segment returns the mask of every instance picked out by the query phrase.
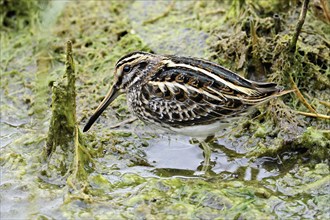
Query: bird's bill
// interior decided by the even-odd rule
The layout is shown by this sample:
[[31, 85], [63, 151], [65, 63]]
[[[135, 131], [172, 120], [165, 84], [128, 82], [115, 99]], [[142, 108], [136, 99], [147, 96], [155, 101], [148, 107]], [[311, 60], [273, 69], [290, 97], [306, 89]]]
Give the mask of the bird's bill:
[[121, 94], [120, 89], [119, 89], [114, 85], [109, 91], [103, 100], [94, 112], [85, 126], [83, 130], [83, 132], [87, 132], [97, 119], [110, 104]]

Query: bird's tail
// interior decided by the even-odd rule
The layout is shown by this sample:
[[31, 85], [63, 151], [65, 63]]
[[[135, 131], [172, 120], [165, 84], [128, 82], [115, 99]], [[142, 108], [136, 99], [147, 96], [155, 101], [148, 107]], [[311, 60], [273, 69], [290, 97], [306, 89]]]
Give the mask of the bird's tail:
[[255, 95], [249, 96], [244, 97], [243, 99], [245, 103], [255, 105], [255, 104], [259, 104], [269, 100], [273, 98], [281, 96], [292, 92], [296, 90], [285, 90], [284, 87], [280, 86], [279, 86], [275, 83], [269, 83], [253, 82], [253, 86], [257, 92], [256, 91]]

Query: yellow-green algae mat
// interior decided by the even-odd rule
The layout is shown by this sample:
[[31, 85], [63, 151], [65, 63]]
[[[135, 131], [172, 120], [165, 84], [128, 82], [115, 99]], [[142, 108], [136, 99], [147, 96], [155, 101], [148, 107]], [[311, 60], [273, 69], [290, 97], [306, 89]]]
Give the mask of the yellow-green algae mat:
[[[147, 133], [143, 124], [137, 120], [132, 124], [124, 123], [113, 129], [108, 127], [129, 119], [131, 115], [127, 109], [124, 96], [117, 99], [88, 134], [81, 134], [79, 130], [93, 110], [101, 100], [112, 81], [114, 64], [119, 57], [133, 50], [141, 50], [203, 57], [217, 62], [241, 73], [256, 70], [264, 77], [290, 87], [286, 75], [291, 74], [298, 86], [311, 101], [313, 106], [319, 113], [329, 114], [329, 110], [311, 95], [324, 102], [329, 101], [329, 32], [326, 24], [318, 6], [311, 4], [305, 26], [307, 32], [302, 33], [296, 54], [287, 54], [285, 49], [292, 36], [291, 23], [296, 23], [300, 7], [295, 1], [233, 1], [226, 3], [218, 1], [89, 1], [83, 2], [47, 1], [39, 3], [35, 1], [2, 1], [1, 54], [1, 219], [253, 219], [296, 219], [304, 218], [329, 219], [330, 186], [329, 161], [329, 121], [294, 115], [294, 110], [307, 111], [294, 95], [273, 101], [266, 107], [262, 107], [252, 117], [242, 120], [234, 131], [212, 142], [212, 168], [205, 174], [200, 172], [203, 157], [201, 149], [188, 138]], [[282, 20], [281, 27], [275, 30], [271, 14], [275, 11]]]

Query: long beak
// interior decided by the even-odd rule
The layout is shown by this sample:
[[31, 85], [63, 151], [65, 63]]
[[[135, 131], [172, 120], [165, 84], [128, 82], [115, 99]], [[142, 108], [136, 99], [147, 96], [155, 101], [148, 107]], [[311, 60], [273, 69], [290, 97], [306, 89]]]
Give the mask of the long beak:
[[88, 131], [93, 124], [102, 113], [107, 107], [110, 104], [121, 94], [120, 90], [114, 85], [109, 91], [101, 103], [94, 112], [93, 114], [85, 126], [83, 130], [83, 132], [84, 132]]

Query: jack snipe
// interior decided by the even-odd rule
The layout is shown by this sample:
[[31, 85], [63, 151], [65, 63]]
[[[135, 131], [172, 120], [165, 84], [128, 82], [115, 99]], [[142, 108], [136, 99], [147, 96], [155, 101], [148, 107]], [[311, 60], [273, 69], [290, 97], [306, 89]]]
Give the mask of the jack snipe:
[[287, 93], [274, 83], [265, 83], [250, 81], [221, 66], [205, 60], [187, 57], [172, 56], [166, 55], [157, 55], [144, 52], [133, 52], [123, 57], [117, 62], [115, 72], [115, 79], [112, 87], [102, 102], [95, 111], [84, 128], [84, 132], [89, 130], [92, 125], [109, 104], [119, 95], [123, 93], [127, 93], [127, 102], [131, 110], [137, 117], [143, 121], [158, 125], [163, 128], [182, 134], [194, 137], [205, 137], [213, 134], [218, 131], [222, 121], [227, 118], [233, 117], [245, 112], [251, 107], [266, 101], [274, 97]]

